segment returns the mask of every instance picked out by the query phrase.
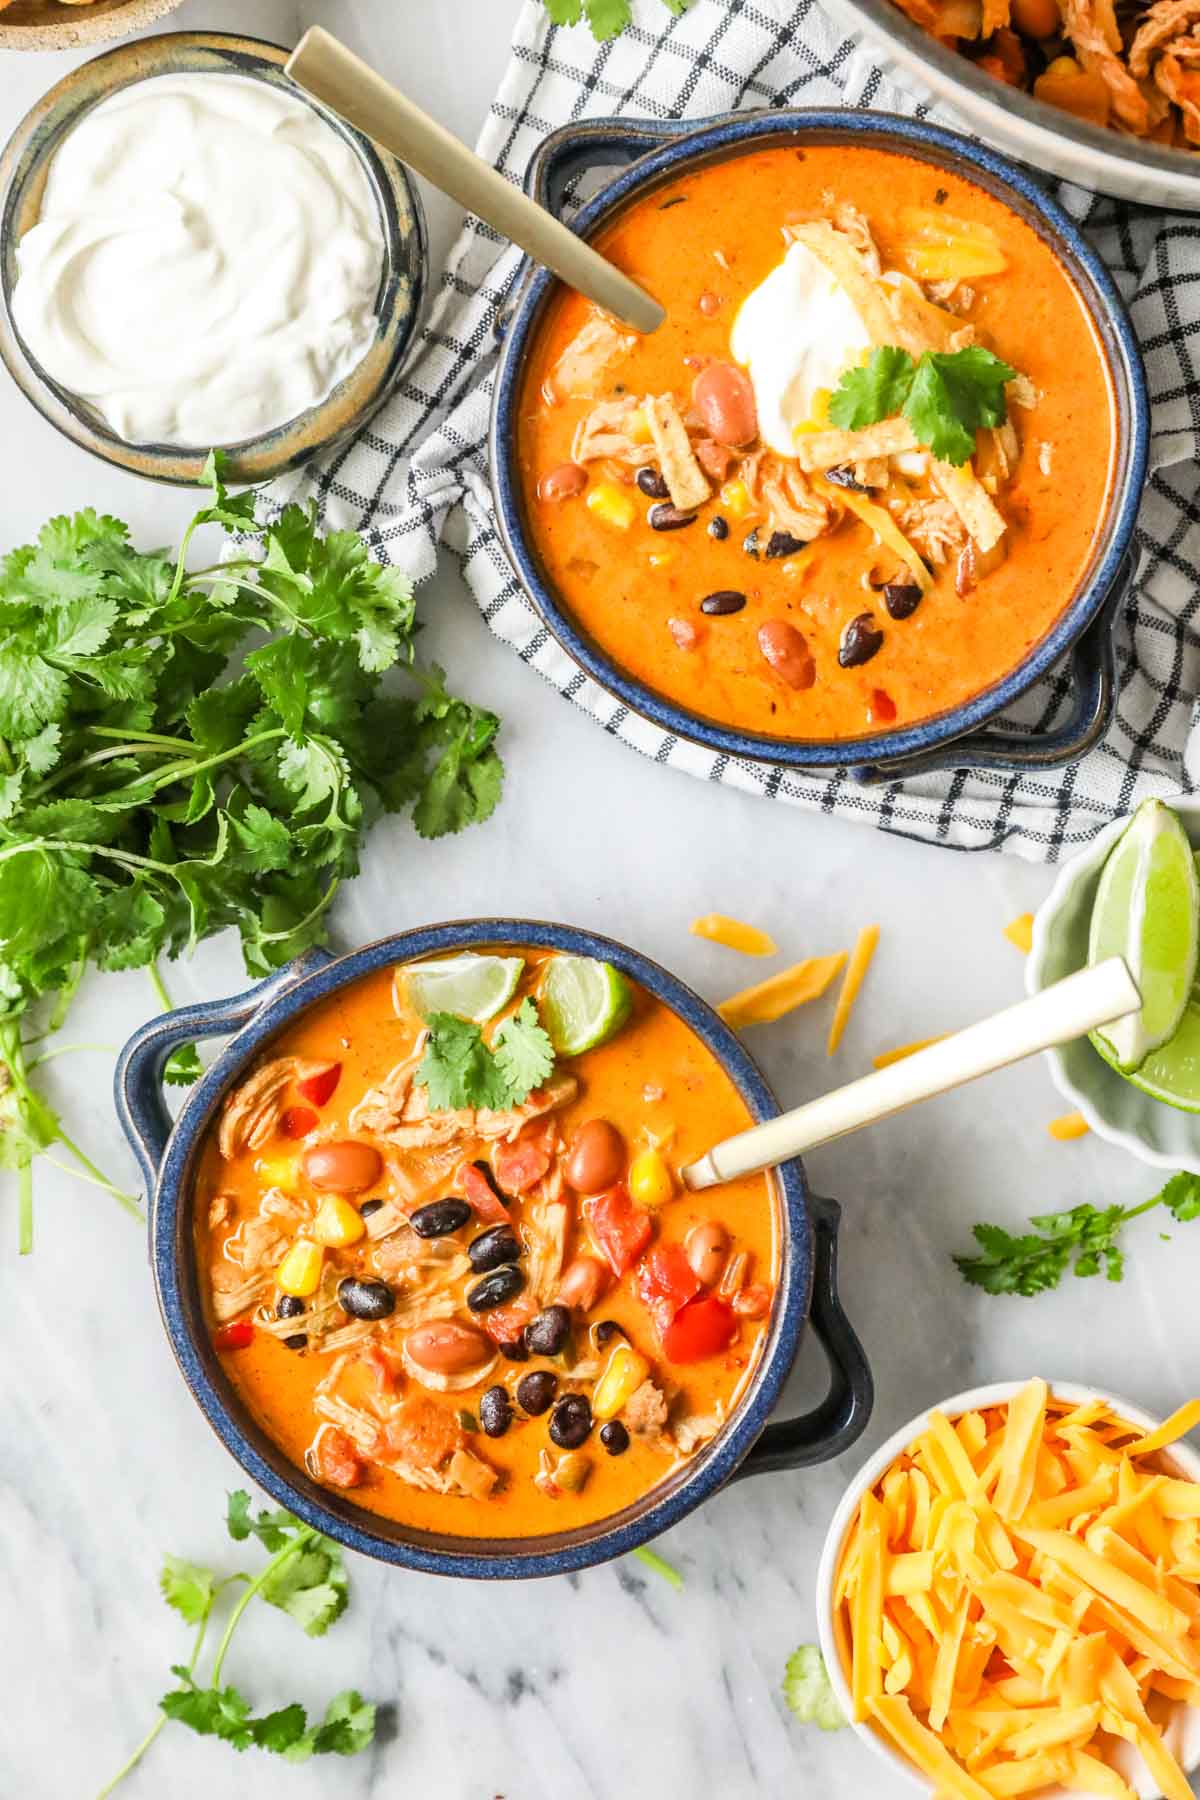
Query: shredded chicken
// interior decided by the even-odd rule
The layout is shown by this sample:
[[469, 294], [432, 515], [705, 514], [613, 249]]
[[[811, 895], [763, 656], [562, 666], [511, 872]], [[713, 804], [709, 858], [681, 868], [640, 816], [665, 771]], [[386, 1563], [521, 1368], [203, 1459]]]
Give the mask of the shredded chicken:
[[557, 400], [589, 397], [596, 392], [599, 380], [613, 362], [637, 342], [636, 336], [622, 331], [609, 316], [597, 311], [588, 320], [562, 352], [549, 377], [552, 392]]
[[716, 1436], [724, 1421], [720, 1409], [706, 1415], [687, 1414], [673, 1425], [672, 1432], [676, 1445], [682, 1454], [689, 1455]]
[[364, 1132], [386, 1139], [401, 1122], [413, 1084], [413, 1078], [429, 1033], [423, 1031], [419, 1036], [412, 1054], [391, 1070], [381, 1083], [367, 1091], [350, 1113], [348, 1122], [352, 1133]]
[[780, 478], [763, 476], [762, 491], [772, 528], [785, 532], [803, 542], [810, 542], [828, 530], [836, 515], [827, 502], [810, 489], [799, 467], [790, 464]]
[[1200, 59], [1200, 0], [1157, 0], [1143, 16], [1130, 48], [1128, 60], [1131, 76], [1143, 81], [1149, 76], [1164, 99], [1180, 108], [1186, 137], [1190, 143], [1200, 143], [1200, 81], [1197, 76]]
[[601, 459], [615, 459], [618, 463], [639, 466], [656, 461], [658, 456], [651, 445], [636, 442], [631, 430], [639, 408], [639, 402], [630, 396], [600, 403], [579, 421], [572, 442], [571, 461], [578, 464]]
[[228, 1222], [235, 1197], [225, 1193], [219, 1193], [210, 1200], [208, 1209], [207, 1220], [209, 1229], [215, 1231]]
[[525, 1229], [528, 1251], [526, 1278], [527, 1289], [543, 1307], [554, 1301], [563, 1264], [566, 1238], [567, 1208], [560, 1200], [542, 1198], [528, 1207], [525, 1219]]
[[261, 1148], [277, 1128], [291, 1083], [323, 1072], [331, 1066], [326, 1062], [311, 1062], [295, 1057], [275, 1058], [261, 1066], [226, 1099], [217, 1136], [221, 1156], [230, 1161], [244, 1150]]
[[1168, 96], [1143, 85], [1130, 71], [1133, 67], [1132, 55], [1129, 69], [1122, 60], [1124, 49], [1113, 0], [1060, 0], [1064, 33], [1070, 40], [1083, 67], [1102, 78], [1109, 90], [1112, 112], [1119, 124], [1135, 135], [1146, 136], [1165, 115]]
[[231, 1264], [217, 1264], [211, 1275], [212, 1299], [214, 1315], [218, 1323], [227, 1323], [263, 1300], [274, 1285], [273, 1273], [256, 1273], [247, 1280]]
[[918, 500], [908, 502], [896, 501], [889, 503], [889, 509], [903, 533], [925, 559], [936, 564], [943, 564], [958, 551], [965, 539], [966, 533], [956, 511], [944, 500]]
[[1030, 378], [1021, 372], [1005, 385], [1006, 401], [1009, 406], [1015, 405], [1027, 410], [1035, 408], [1040, 398], [1038, 390]]
[[935, 458], [930, 466], [933, 485], [955, 510], [967, 533], [983, 552], [992, 551], [1006, 532], [1006, 521], [975, 475], [970, 464], [955, 466]]
[[318, 1388], [314, 1398], [314, 1411], [343, 1430], [364, 1454], [371, 1455], [379, 1437], [379, 1422], [365, 1411], [355, 1407], [332, 1393]]
[[642, 1438], [649, 1442], [657, 1442], [663, 1435], [668, 1415], [668, 1406], [662, 1390], [650, 1380], [646, 1380], [637, 1388], [624, 1408], [623, 1418], [628, 1430], [634, 1435]]
[[788, 242], [805, 241], [802, 233], [796, 230], [796, 226], [815, 222], [832, 223], [858, 253], [868, 273], [878, 278], [882, 271], [881, 258], [868, 221], [864, 214], [851, 203], [839, 200], [831, 190], [824, 190], [821, 196], [822, 209], [805, 215], [792, 214], [783, 228], [783, 236]]
[[243, 1221], [236, 1233], [225, 1242], [224, 1253], [229, 1260], [239, 1265], [246, 1274], [266, 1268], [273, 1270], [282, 1259], [288, 1247], [289, 1241], [273, 1218], [260, 1215]]

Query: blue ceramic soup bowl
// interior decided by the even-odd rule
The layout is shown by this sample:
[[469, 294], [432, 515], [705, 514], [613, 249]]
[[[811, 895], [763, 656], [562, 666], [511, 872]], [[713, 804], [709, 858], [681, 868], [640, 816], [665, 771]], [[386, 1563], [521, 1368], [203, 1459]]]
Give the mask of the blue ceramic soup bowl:
[[[862, 781], [891, 779], [941, 768], [1042, 769], [1076, 759], [1093, 746], [1107, 728], [1116, 695], [1111, 626], [1130, 582], [1134, 528], [1146, 472], [1150, 420], [1145, 375], [1136, 336], [1109, 273], [1066, 213], [1045, 193], [1034, 175], [960, 134], [909, 118], [879, 113], [785, 109], [728, 115], [686, 130], [676, 122], [601, 119], [570, 124], [549, 135], [531, 161], [526, 184], [533, 197], [560, 213], [577, 178], [591, 170], [628, 164], [573, 217], [573, 229], [590, 237], [625, 205], [701, 166], [772, 146], [853, 145], [893, 151], [969, 180], [1002, 202], [1046, 242], [1073, 281], [1091, 318], [1109, 371], [1114, 399], [1116, 454], [1108, 511], [1080, 585], [1051, 629], [1005, 677], [960, 705], [918, 724], [837, 741], [787, 738], [738, 730], [676, 704], [627, 673], [581, 629], [546, 577], [524, 510], [516, 461], [516, 424], [525, 361], [557, 284], [546, 270], [526, 271], [502, 325], [503, 341], [495, 381], [490, 439], [492, 485], [500, 534], [519, 580], [545, 625], [580, 668], [632, 710], [664, 730], [723, 756], [740, 756], [811, 772], [843, 768]], [[1055, 669], [1062, 687], [1046, 717], [1030, 729], [996, 730], [993, 724], [1031, 685]]]
[[[750, 1056], [715, 1012], [687, 986], [651, 960], [624, 945], [582, 930], [532, 920], [484, 919], [412, 929], [338, 958], [314, 950], [243, 994], [176, 1010], [147, 1024], [124, 1046], [114, 1082], [117, 1111], [147, 1181], [153, 1273], [163, 1322], [184, 1378], [207, 1419], [235, 1459], [260, 1486], [304, 1520], [354, 1550], [424, 1572], [482, 1578], [524, 1577], [569, 1572], [624, 1554], [671, 1526], [736, 1475], [813, 1465], [847, 1449], [865, 1428], [874, 1395], [869, 1366], [837, 1296], [837, 1205], [812, 1195], [798, 1160], [779, 1168], [774, 1185], [781, 1253], [775, 1301], [766, 1342], [751, 1380], [721, 1433], [680, 1470], [624, 1511], [584, 1527], [529, 1539], [479, 1539], [407, 1529], [356, 1506], [348, 1496], [323, 1488], [289, 1460], [252, 1418], [225, 1376], [211, 1345], [201, 1297], [193, 1233], [193, 1187], [200, 1149], [225, 1096], [276, 1034], [305, 1009], [370, 972], [408, 960], [497, 943], [550, 948], [609, 961], [673, 1009], [712, 1051], [758, 1121], [778, 1114], [778, 1104]], [[824, 1402], [803, 1417], [767, 1423], [810, 1323], [829, 1361], [832, 1382]], [[215, 1036], [229, 1039], [189, 1096], [173, 1126], [163, 1099], [163, 1070], [174, 1047]]]

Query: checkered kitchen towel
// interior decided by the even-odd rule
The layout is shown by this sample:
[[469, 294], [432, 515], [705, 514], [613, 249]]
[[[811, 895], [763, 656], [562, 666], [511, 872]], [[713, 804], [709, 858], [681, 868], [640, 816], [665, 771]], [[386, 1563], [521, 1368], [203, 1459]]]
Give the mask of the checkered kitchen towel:
[[[1106, 740], [1081, 763], [1044, 774], [960, 772], [865, 790], [841, 774], [809, 775], [713, 755], [638, 718], [582, 675], [540, 624], [505, 559], [492, 519], [485, 454], [493, 355], [492, 323], [519, 258], [487, 228], [469, 218], [453, 250], [419, 351], [397, 395], [355, 442], [290, 485], [288, 497], [316, 492], [329, 521], [368, 533], [378, 554], [423, 580], [433, 572], [439, 539], [459, 554], [466, 579], [492, 632], [613, 735], [660, 763], [769, 797], [955, 847], [1005, 849], [1034, 860], [1055, 861], [1145, 794], [1190, 790], [1200, 776], [1200, 635], [1196, 570], [1200, 563], [1200, 381], [1200, 220], [1130, 207], [1067, 188], [1059, 196], [1086, 228], [1130, 305], [1148, 363], [1153, 407], [1152, 470], [1141, 516], [1136, 583], [1117, 632], [1119, 700]], [[596, 45], [585, 28], [554, 28], [537, 0], [527, 0], [516, 29], [512, 59], [479, 141], [479, 151], [517, 183], [544, 134], [566, 121], [607, 114], [694, 119], [735, 109], [787, 105], [868, 107], [912, 113], [921, 109], [845, 38], [813, 0], [698, 0], [678, 19], [655, 0], [635, 0], [636, 25], [612, 43]], [[1071, 709], [1065, 680], [1051, 676], [1030, 692], [1004, 724], [1019, 730], [1060, 723]]]

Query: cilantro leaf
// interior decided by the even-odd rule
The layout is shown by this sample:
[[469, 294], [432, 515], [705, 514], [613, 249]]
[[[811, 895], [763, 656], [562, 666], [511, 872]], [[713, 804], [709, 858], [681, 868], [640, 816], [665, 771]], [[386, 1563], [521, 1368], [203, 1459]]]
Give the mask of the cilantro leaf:
[[972, 345], [954, 352], [925, 352], [919, 360], [903, 411], [919, 441], [928, 445], [936, 457], [960, 466], [974, 455], [976, 430], [1003, 424], [1006, 417], [1004, 386], [1017, 375], [1015, 370], [982, 346]]
[[189, 1624], [197, 1624], [209, 1614], [215, 1595], [215, 1579], [211, 1570], [171, 1555], [166, 1555], [160, 1575], [160, 1588], [164, 1598]]
[[186, 1725], [200, 1735], [219, 1737], [240, 1751], [248, 1748], [254, 1740], [248, 1724], [250, 1705], [234, 1686], [201, 1688], [194, 1680], [189, 1670], [181, 1665], [172, 1665], [172, 1671], [180, 1680], [181, 1686], [163, 1696], [159, 1702], [160, 1710], [170, 1719]]
[[429, 1037], [413, 1082], [428, 1088], [430, 1110], [449, 1111], [470, 1108], [504, 1109], [508, 1098], [508, 1088], [504, 1077], [477, 1024], [441, 1011], [428, 1017]]
[[347, 1689], [333, 1697], [326, 1709], [322, 1723], [314, 1733], [313, 1748], [317, 1753], [356, 1754], [367, 1748], [374, 1738], [376, 1723], [376, 1705], [365, 1701], [355, 1689]]
[[264, 1599], [286, 1613], [310, 1636], [322, 1636], [343, 1612], [348, 1602], [348, 1584], [339, 1547], [325, 1537], [315, 1537], [312, 1545], [280, 1564], [278, 1569], [263, 1585], [261, 1592]]
[[250, 1497], [246, 1491], [238, 1489], [228, 1493], [227, 1500], [226, 1526], [229, 1536], [235, 1541], [245, 1541], [253, 1536], [259, 1540], [268, 1551], [274, 1554], [291, 1544], [295, 1533], [305, 1529], [295, 1517], [285, 1509], [261, 1509], [256, 1517], [252, 1512]]
[[829, 421], [840, 430], [858, 430], [903, 412], [913, 381], [916, 365], [909, 351], [893, 346], [882, 346], [872, 350], [865, 365], [845, 371], [828, 402]]
[[494, 1034], [493, 1055], [507, 1086], [510, 1105], [517, 1105], [545, 1082], [553, 1070], [555, 1055], [550, 1038], [540, 1023], [537, 1008], [533, 1000], [527, 997], [515, 1012], [502, 1021]]
[[808, 1644], [799, 1647], [787, 1661], [783, 1686], [784, 1699], [791, 1712], [805, 1723], [812, 1724], [824, 1731], [833, 1731], [845, 1728], [847, 1721], [834, 1693], [821, 1652], [816, 1645]]
[[1200, 1175], [1189, 1172], [1180, 1172], [1168, 1181], [1158, 1197], [1178, 1223], [1188, 1222], [1200, 1216]]

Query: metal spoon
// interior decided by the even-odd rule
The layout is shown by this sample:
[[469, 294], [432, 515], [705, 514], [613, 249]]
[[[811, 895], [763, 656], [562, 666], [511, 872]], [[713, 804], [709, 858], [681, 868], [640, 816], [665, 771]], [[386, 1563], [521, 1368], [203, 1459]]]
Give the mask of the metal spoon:
[[660, 303], [475, 154], [325, 30], [311, 26], [289, 57], [284, 70], [298, 86], [407, 164], [618, 320], [642, 333], [653, 333], [667, 316]]
[[1059, 980], [1037, 994], [896, 1063], [717, 1144], [707, 1154], [680, 1171], [687, 1188], [697, 1191], [772, 1166], [994, 1071], [1138, 1011], [1142, 998], [1123, 958], [1114, 957]]

